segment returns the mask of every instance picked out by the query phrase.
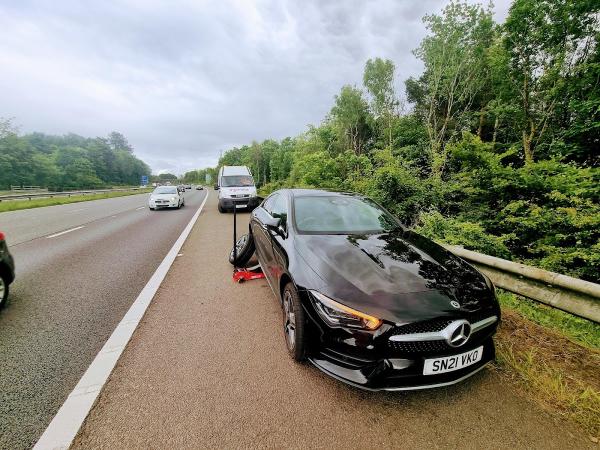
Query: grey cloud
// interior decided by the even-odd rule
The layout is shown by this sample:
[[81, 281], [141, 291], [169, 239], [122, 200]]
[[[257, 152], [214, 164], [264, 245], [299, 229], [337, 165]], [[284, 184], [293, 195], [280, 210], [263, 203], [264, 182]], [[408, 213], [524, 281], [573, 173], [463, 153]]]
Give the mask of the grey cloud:
[[[419, 73], [421, 66], [411, 53], [425, 34], [421, 19], [424, 14], [441, 11], [447, 0], [293, 1], [140, 1], [136, 0], [81, 2], [77, 0], [0, 2], [0, 61], [1, 117], [15, 116], [23, 131], [40, 131], [60, 134], [70, 132], [91, 136], [104, 135], [115, 129], [127, 135], [137, 152], [156, 171], [183, 171], [216, 163], [220, 152], [232, 146], [270, 138], [279, 138], [304, 132], [307, 124], [320, 122], [331, 107], [333, 97], [345, 83], [361, 85], [362, 67], [368, 58], [379, 56], [392, 59], [396, 64], [399, 91], [405, 78]], [[502, 0], [496, 8], [501, 18], [506, 15], [509, 0]]]

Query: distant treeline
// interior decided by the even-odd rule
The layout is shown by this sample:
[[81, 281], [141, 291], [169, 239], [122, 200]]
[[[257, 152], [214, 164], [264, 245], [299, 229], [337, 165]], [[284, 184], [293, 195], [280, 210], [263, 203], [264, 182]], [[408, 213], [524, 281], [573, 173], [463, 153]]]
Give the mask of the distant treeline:
[[100, 188], [116, 185], [139, 185], [142, 175], [150, 175], [151, 170], [147, 164], [135, 157], [132, 147], [121, 133], [113, 132], [106, 138], [87, 138], [73, 134], [62, 136], [55, 136], [38, 133], [19, 135], [10, 120], [0, 120], [0, 190], [13, 186], [32, 185], [45, 187], [55, 190]]
[[335, 97], [332, 108], [321, 124], [294, 138], [259, 142], [225, 151], [218, 165], [249, 165], [264, 194], [281, 187], [314, 187], [361, 192], [375, 199], [425, 235], [493, 255], [526, 262], [544, 268], [598, 282], [600, 278], [600, 34], [600, 2], [589, 0], [514, 0], [505, 24], [494, 23], [489, 7], [453, 2], [440, 14], [423, 18], [430, 33], [413, 53], [425, 66], [422, 75], [405, 81], [405, 96], [395, 92], [395, 65], [391, 60], [373, 59], [365, 64], [362, 87], [347, 85]]

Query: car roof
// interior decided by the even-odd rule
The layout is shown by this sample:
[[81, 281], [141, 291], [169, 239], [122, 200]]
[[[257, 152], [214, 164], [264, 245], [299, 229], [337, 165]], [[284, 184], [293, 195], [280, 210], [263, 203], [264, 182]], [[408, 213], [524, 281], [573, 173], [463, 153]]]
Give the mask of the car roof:
[[359, 196], [358, 194], [350, 192], [330, 191], [318, 189], [283, 189], [288, 192], [294, 197], [319, 196]]

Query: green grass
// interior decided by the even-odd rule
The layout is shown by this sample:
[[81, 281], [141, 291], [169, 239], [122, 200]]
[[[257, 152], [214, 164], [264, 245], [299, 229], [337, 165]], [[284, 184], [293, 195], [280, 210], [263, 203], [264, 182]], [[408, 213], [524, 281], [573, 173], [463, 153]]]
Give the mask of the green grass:
[[597, 436], [600, 430], [600, 393], [584, 382], [573, 378], [569, 372], [559, 367], [553, 367], [541, 359], [535, 349], [525, 352], [514, 351], [512, 347], [501, 341], [497, 344], [497, 363], [506, 370], [510, 370], [512, 377], [520, 381], [525, 390], [537, 401], [544, 406], [577, 423], [591, 436]]
[[502, 307], [509, 308], [517, 312], [526, 318], [538, 324], [558, 332], [573, 341], [588, 348], [600, 349], [600, 324], [581, 318], [565, 312], [505, 291], [498, 290], [498, 299]]
[[600, 393], [597, 375], [597, 368], [600, 361], [600, 325], [502, 290], [498, 290], [498, 298], [504, 312], [504, 320], [496, 337], [497, 365], [507, 377], [517, 383], [536, 401], [544, 407], [576, 422], [594, 439], [600, 435]]
[[104, 193], [80, 195], [74, 195], [70, 197], [65, 196], [49, 198], [40, 198], [29, 200], [12, 200], [0, 202], [0, 212], [12, 211], [49, 206], [88, 201], [93, 200], [119, 197], [151, 192], [152, 189], [130, 191], [124, 191]]

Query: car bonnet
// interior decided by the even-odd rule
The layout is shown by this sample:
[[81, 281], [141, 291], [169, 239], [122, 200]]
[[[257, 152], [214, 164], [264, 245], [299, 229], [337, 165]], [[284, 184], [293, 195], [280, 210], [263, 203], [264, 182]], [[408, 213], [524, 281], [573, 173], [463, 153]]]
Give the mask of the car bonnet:
[[493, 299], [483, 277], [476, 270], [435, 243], [414, 233], [407, 232], [372, 235], [298, 235], [296, 239], [296, 249], [305, 261], [324, 281], [323, 293], [349, 306], [384, 319], [396, 322], [423, 320], [436, 317], [456, 315], [459, 311], [451, 302], [459, 302], [460, 310], [475, 311], [492, 304]]

